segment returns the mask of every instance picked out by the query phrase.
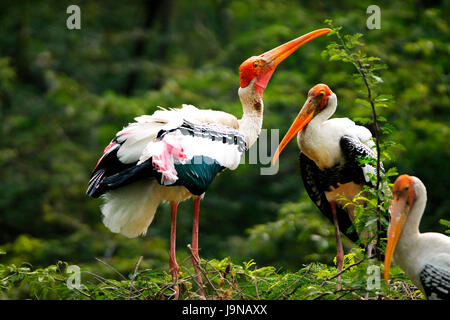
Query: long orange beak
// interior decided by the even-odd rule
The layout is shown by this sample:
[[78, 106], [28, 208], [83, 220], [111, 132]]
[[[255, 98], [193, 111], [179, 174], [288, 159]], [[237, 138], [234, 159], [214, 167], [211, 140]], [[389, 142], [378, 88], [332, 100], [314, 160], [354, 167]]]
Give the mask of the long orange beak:
[[265, 58], [271, 67], [274, 68], [286, 58], [295, 51], [303, 45], [313, 39], [330, 32], [332, 30], [328, 28], [325, 28], [316, 30], [290, 41], [260, 55], [260, 57]]
[[280, 143], [273, 157], [272, 162], [272, 166], [276, 163], [282, 151], [285, 147], [296, 134], [301, 130], [311, 121], [314, 116], [314, 107], [311, 105], [312, 103], [309, 97], [305, 104], [302, 108], [294, 121], [286, 134]]
[[393, 200], [390, 209], [391, 219], [388, 231], [388, 240], [384, 264], [384, 278], [387, 284], [389, 278], [390, 272], [391, 261], [397, 244], [403, 228], [407, 218], [407, 211], [409, 211], [409, 207], [407, 207], [407, 197], [403, 198], [400, 198], [396, 200]]
[[262, 75], [259, 76], [256, 83], [256, 89], [262, 97], [263, 92], [265, 89], [272, 75], [276, 68], [281, 62], [298, 49], [303, 45], [313, 39], [320, 36], [330, 32], [332, 30], [328, 28], [323, 28], [311, 32], [288, 42], [266, 52], [257, 57], [265, 60], [267, 64], [267, 67]]

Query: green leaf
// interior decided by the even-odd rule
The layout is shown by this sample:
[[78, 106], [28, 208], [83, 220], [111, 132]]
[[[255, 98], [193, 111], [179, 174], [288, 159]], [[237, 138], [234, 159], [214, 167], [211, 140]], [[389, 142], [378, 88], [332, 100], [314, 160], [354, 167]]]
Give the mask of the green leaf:
[[388, 101], [393, 99], [393, 97], [394, 96], [385, 94], [382, 94], [378, 95], [375, 99], [375, 101]]
[[445, 219], [440, 219], [439, 222], [441, 224], [444, 226], [448, 227], [449, 229], [450, 227], [450, 221]]
[[388, 108], [389, 106], [388, 104], [379, 102], [377, 102], [373, 105], [376, 107], [381, 108]]
[[363, 125], [367, 124], [367, 123], [371, 122], [372, 119], [368, 118], [360, 117], [354, 117], [353, 120], [354, 121], [357, 123], [359, 123]]
[[371, 105], [369, 101], [363, 99], [357, 98], [355, 99], [355, 103], [359, 104], [363, 106], [371, 108]]
[[339, 54], [335, 54], [331, 56], [330, 55], [329, 61], [335, 61], [342, 60], [342, 56]]

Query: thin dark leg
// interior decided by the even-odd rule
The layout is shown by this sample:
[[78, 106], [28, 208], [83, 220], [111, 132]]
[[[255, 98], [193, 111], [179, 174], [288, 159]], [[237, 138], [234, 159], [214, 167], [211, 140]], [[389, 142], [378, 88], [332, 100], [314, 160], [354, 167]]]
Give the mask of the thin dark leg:
[[192, 243], [191, 251], [192, 257], [192, 261], [196, 275], [197, 282], [199, 286], [199, 290], [202, 297], [204, 298], [205, 296], [203, 289], [203, 285], [200, 268], [199, 269], [200, 258], [198, 254], [198, 241], [199, 221], [199, 217], [200, 205], [201, 197], [194, 197], [194, 209], [193, 220]]
[[178, 202], [171, 202], [171, 228], [170, 249], [170, 253], [169, 262], [170, 270], [172, 274], [172, 278], [174, 285], [175, 295], [174, 299], [178, 299], [179, 295], [178, 278], [178, 265], [176, 259], [176, 221]]
[[[330, 204], [333, 216], [333, 220], [335, 232], [336, 239], [337, 253], [336, 258], [337, 262], [337, 266], [338, 272], [341, 272], [342, 270], [344, 254], [342, 242], [341, 238], [340, 233], [337, 215], [336, 208], [336, 203], [334, 202], [330, 202]], [[338, 276], [338, 281], [342, 280], [341, 279], [341, 275]]]

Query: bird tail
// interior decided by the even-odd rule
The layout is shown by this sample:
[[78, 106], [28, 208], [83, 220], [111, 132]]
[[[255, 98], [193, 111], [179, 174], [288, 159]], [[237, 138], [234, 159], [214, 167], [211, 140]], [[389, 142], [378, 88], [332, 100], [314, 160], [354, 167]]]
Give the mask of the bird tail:
[[141, 181], [125, 186], [119, 189], [110, 191], [102, 196], [105, 202], [101, 209], [104, 216], [103, 222], [107, 228], [116, 233], [120, 233], [131, 239], [140, 235], [145, 235], [149, 226], [154, 218], [155, 213], [160, 201], [154, 194], [156, 184], [145, 181]]

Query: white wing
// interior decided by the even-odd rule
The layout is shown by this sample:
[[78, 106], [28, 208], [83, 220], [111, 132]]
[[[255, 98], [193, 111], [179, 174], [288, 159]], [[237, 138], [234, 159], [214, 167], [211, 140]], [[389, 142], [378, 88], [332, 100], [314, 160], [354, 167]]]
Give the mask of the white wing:
[[162, 174], [161, 183], [165, 185], [173, 185], [178, 179], [177, 171], [174, 166], [177, 163], [202, 166], [195, 168], [189, 165], [190, 174], [191, 178], [201, 179], [211, 181], [216, 174], [224, 168], [233, 170], [239, 165], [242, 155], [246, 148], [245, 138], [235, 129], [221, 125], [211, 124], [194, 124], [190, 123], [185, 120], [181, 126], [174, 130], [167, 132], [158, 139], [154, 139], [148, 143], [139, 159], [138, 165], [142, 164], [151, 158], [153, 166]]
[[207, 110], [201, 110], [191, 105], [187, 105], [183, 104], [181, 109], [162, 109], [155, 112], [151, 115], [145, 115], [135, 118], [135, 122], [130, 124], [118, 132], [115, 139], [121, 146], [117, 153], [119, 160], [124, 163], [133, 163], [138, 161], [142, 155], [146, 146], [157, 137], [158, 133], [162, 130], [167, 131], [175, 129], [181, 126], [184, 120], [197, 124], [205, 123], [221, 125], [238, 129], [238, 122], [237, 118], [230, 114], [221, 111]]
[[[372, 135], [370, 131], [366, 127], [360, 126], [355, 124], [352, 128], [352, 133], [363, 145], [367, 147], [370, 157], [376, 159], [377, 153], [374, 140], [372, 139]], [[375, 176], [377, 171], [375, 167], [371, 165], [367, 164], [362, 168], [365, 178], [366, 182], [370, 182], [369, 178], [368, 173], [370, 173]]]
[[357, 125], [355, 125], [354, 128], [354, 132], [357, 138], [364, 144], [371, 149], [374, 154], [376, 155], [375, 143], [372, 137], [370, 130], [365, 127]]
[[[357, 125], [351, 120], [347, 118], [334, 118], [327, 121], [326, 122], [333, 126], [335, 131], [338, 136], [349, 136], [355, 139], [355, 144], [359, 144], [361, 148], [365, 149], [368, 157], [376, 158], [376, 153], [375, 143], [373, 139], [370, 131], [365, 127]], [[367, 164], [362, 168], [365, 178], [366, 182], [369, 182], [368, 172], [376, 176], [376, 167]], [[334, 132], [333, 129], [329, 131]]]

